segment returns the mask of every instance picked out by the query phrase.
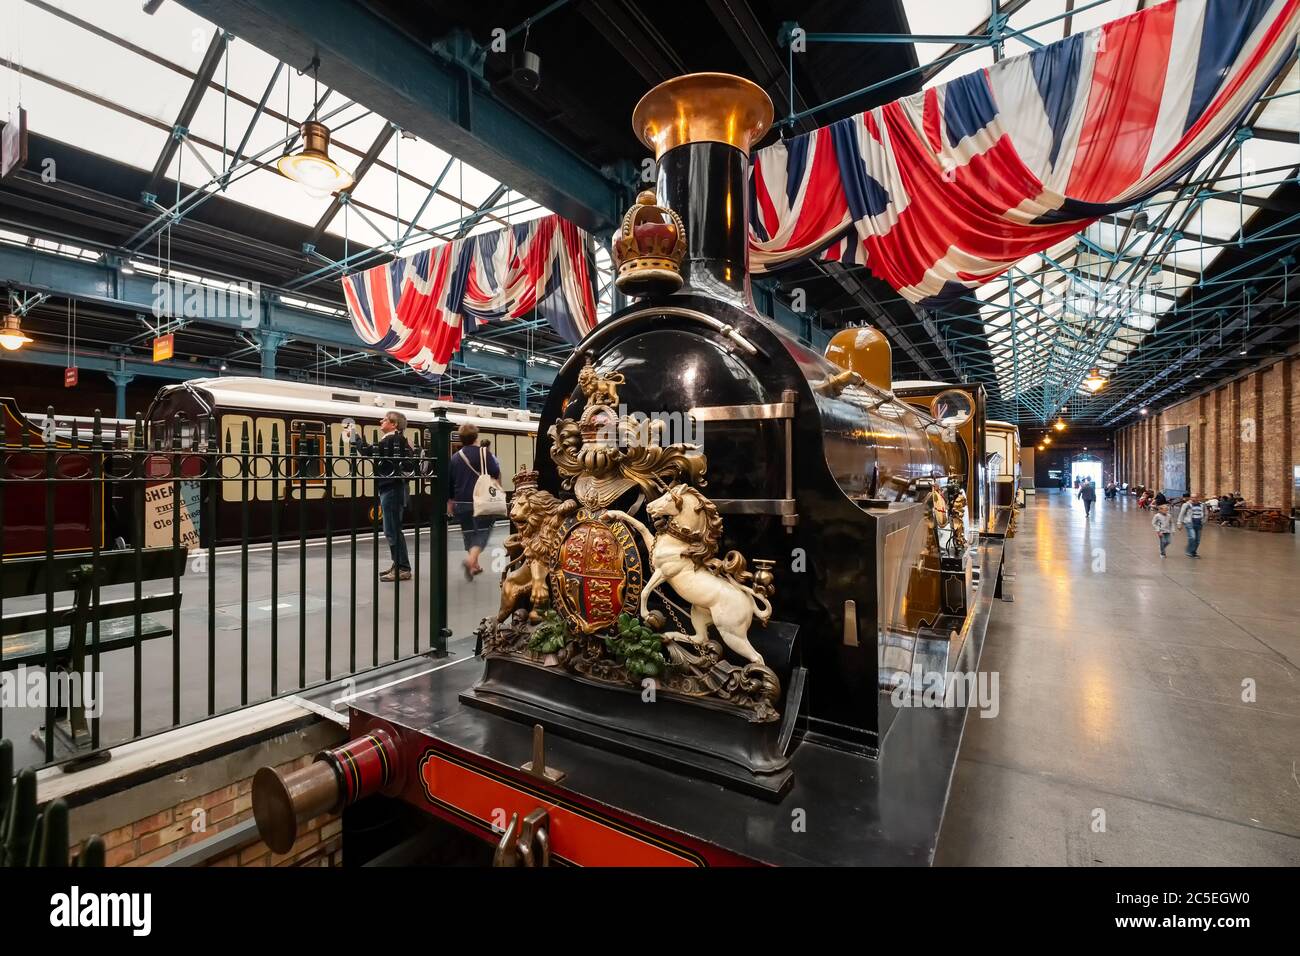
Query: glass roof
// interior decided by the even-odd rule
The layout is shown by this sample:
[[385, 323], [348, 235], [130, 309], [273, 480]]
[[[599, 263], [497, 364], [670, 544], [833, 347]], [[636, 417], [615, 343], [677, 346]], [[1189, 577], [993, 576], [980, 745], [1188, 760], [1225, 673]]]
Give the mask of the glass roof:
[[[231, 39], [190, 123], [184, 148], [176, 150], [166, 173], [186, 191], [209, 186], [223, 171], [236, 168], [224, 194], [230, 200], [308, 227], [305, 239], [331, 206], [331, 198], [314, 199], [274, 169], [285, 140], [310, 113], [320, 94], [319, 116], [331, 129], [332, 159], [354, 172], [380, 135], [389, 137], [373, 165], [361, 176], [344, 206], [324, 224], [324, 232], [346, 240], [351, 252], [374, 246], [404, 256], [457, 236], [466, 217], [483, 211], [468, 231], [473, 234], [544, 216], [550, 211], [514, 191], [497, 192], [499, 183], [431, 143], [390, 129], [386, 119], [313, 82], [313, 78], [237, 37]], [[6, 28], [0, 43], [0, 80], [6, 113], [22, 100], [30, 131], [150, 172], [162, 153], [217, 28], [178, 4], [164, 3], [150, 16], [137, 3], [102, 3], [83, 0], [0, 0], [0, 21]], [[597, 263], [602, 316], [609, 313], [611, 264], [602, 248]], [[265, 94], [268, 105], [254, 123], [257, 105]], [[163, 206], [177, 202], [176, 194], [158, 197]], [[312, 272], [319, 264], [304, 261], [303, 273]], [[234, 153], [246, 136], [247, 142], [240, 157]]]
[[[1096, 223], [1041, 255], [1031, 256], [973, 295], [992, 353], [992, 368], [970, 370], [997, 387], [1003, 417], [1025, 417], [1013, 402], [1042, 385], [1073, 394], [1082, 375], [1079, 356], [1089, 349], [1108, 374], [1240, 234], [1247, 233], [1263, 202], [1295, 176], [1299, 149], [1287, 136], [1300, 130], [1300, 94], [1300, 74], [1293, 65], [1268, 100], [1255, 107], [1247, 122], [1260, 134], [1239, 145], [1232, 140], [1203, 161], [1191, 178], [1199, 185], [1158, 195], [1144, 205]], [[338, 214], [324, 221], [331, 199], [314, 199], [273, 169], [284, 143], [322, 95], [319, 112], [332, 130], [332, 157], [344, 167], [356, 171], [373, 144], [389, 132], [389, 121], [331, 90], [316, 89], [311, 78], [238, 37], [231, 39], [188, 127], [186, 145], [173, 156], [167, 174], [188, 189], [202, 188], [234, 163], [238, 167], [224, 193], [230, 200], [304, 226], [304, 240], [316, 226], [358, 248], [377, 247], [403, 256], [454, 237], [484, 202], [493, 201], [470, 231], [484, 231], [546, 215], [547, 210], [420, 138], [393, 132]], [[22, 101], [31, 131], [148, 172], [158, 162], [217, 28], [175, 3], [164, 3], [150, 16], [138, 2], [109, 3], [75, 0], [0, 0], [0, 90], [6, 112]], [[1001, 0], [1011, 30], [1030, 30], [1005, 40], [1004, 55], [1013, 56], [1135, 11], [1139, 0]], [[902, 0], [912, 34], [977, 36], [990, 16], [990, 0]], [[967, 51], [923, 74], [925, 86], [941, 83], [994, 62], [990, 45], [919, 42], [914, 45], [921, 66]], [[612, 267], [606, 251], [597, 245], [599, 315], [610, 312]], [[264, 93], [267, 109], [252, 122]], [[319, 266], [304, 260], [304, 274]], [[242, 157], [233, 153], [247, 137]]]
[[[1000, 415], [1014, 419], [1051, 417], [1057, 410], [1046, 405], [1071, 401], [1077, 414], [1091, 397], [1079, 382], [1090, 366], [1109, 376], [1228, 246], [1251, 233], [1251, 220], [1263, 210], [1260, 203], [1296, 177], [1300, 146], [1293, 135], [1300, 130], [1300, 95], [1300, 75], [1294, 62], [1267, 100], [1254, 107], [1246, 123], [1257, 135], [1239, 144], [1231, 139], [1204, 159], [1188, 180], [1198, 185], [1170, 191], [1094, 224], [1041, 255], [1030, 256], [974, 294], [992, 356], [992, 369], [971, 369], [971, 375], [996, 382]], [[1008, 30], [1026, 30], [1029, 40], [1045, 45], [1137, 11], [1139, 0], [1034, 0], [1009, 4]], [[986, 36], [990, 0], [902, 0], [912, 34]], [[920, 42], [914, 44], [919, 66], [957, 55], [922, 74], [926, 88], [994, 63], [991, 46]], [[1004, 56], [1027, 53], [1034, 45], [1019, 36], [1005, 39]], [[1018, 402], [1037, 388], [1051, 394], [1031, 407]]]

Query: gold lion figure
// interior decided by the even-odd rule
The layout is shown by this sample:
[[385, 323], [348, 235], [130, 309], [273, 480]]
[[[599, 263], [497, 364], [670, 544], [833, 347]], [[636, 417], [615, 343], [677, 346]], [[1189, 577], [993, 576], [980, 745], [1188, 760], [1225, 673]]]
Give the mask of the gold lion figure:
[[502, 585], [501, 599], [497, 621], [504, 622], [526, 601], [529, 608], [528, 622], [535, 624], [541, 622], [541, 611], [549, 604], [550, 596], [546, 573], [560, 546], [565, 519], [578, 508], [577, 502], [559, 500], [548, 492], [532, 488], [517, 493], [510, 508], [510, 517], [517, 531], [506, 539], [504, 545], [510, 560]]
[[623, 374], [616, 372], [604, 377], [597, 373], [588, 356], [587, 360], [578, 375], [578, 384], [584, 395], [588, 405], [605, 405], [612, 408], [619, 405], [617, 386], [624, 384], [625, 380]]

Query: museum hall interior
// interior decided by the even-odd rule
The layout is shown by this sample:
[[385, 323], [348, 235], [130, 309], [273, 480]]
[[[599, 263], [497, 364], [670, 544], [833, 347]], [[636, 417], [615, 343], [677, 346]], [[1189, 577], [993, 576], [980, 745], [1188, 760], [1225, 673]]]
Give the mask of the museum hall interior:
[[[0, 880], [17, 894], [5, 926], [131, 928], [135, 935], [194, 936], [181, 903], [201, 887], [249, 900], [221, 935], [316, 909], [330, 892], [302, 869], [351, 870], [365, 899], [399, 899], [385, 875], [415, 867], [472, 870], [614, 867], [629, 904], [652, 867], [734, 868], [909, 867], [899, 914], [925, 919], [939, 887], [1005, 913], [1009, 898], [1061, 926], [1245, 929], [1268, 922], [1270, 873], [1300, 865], [1300, 181], [1300, 0], [501, 0], [0, 0]], [[943, 882], [969, 867], [998, 868], [987, 881]], [[1025, 878], [1023, 867], [1060, 867], [1062, 883]]]

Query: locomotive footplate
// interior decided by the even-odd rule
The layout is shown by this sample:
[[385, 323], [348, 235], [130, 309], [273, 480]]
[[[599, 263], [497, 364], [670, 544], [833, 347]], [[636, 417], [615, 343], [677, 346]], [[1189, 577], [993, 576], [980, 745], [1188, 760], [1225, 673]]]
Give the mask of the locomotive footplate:
[[[408, 804], [496, 845], [511, 824], [545, 817], [545, 839], [551, 863], [581, 865], [928, 865], [932, 862], [970, 701], [931, 706], [909, 696], [903, 700], [876, 759], [796, 735], [789, 763], [793, 784], [779, 802], [726, 788], [689, 773], [668, 770], [628, 754], [547, 732], [541, 773], [535, 772], [534, 729], [520, 720], [463, 704], [458, 698], [482, 678], [482, 662], [472, 658], [438, 665], [353, 700], [349, 727], [354, 738], [384, 732], [396, 742], [398, 779], [390, 792]], [[971, 611], [955, 635], [946, 665], [950, 678], [963, 678], [976, 672], [994, 599], [991, 586], [977, 589]], [[983, 538], [977, 546], [979, 563], [992, 582], [1002, 561], [1003, 540]]]

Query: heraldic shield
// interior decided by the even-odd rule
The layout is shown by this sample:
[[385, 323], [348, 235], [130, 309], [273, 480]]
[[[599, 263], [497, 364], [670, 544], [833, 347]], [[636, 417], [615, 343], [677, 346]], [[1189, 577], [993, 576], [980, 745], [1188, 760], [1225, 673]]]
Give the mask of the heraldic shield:
[[605, 519], [585, 508], [575, 513], [568, 521], [552, 572], [552, 592], [556, 609], [571, 628], [585, 634], [592, 634], [615, 625], [620, 612], [638, 616], [640, 596], [644, 581], [642, 557], [632, 530], [622, 521]]

